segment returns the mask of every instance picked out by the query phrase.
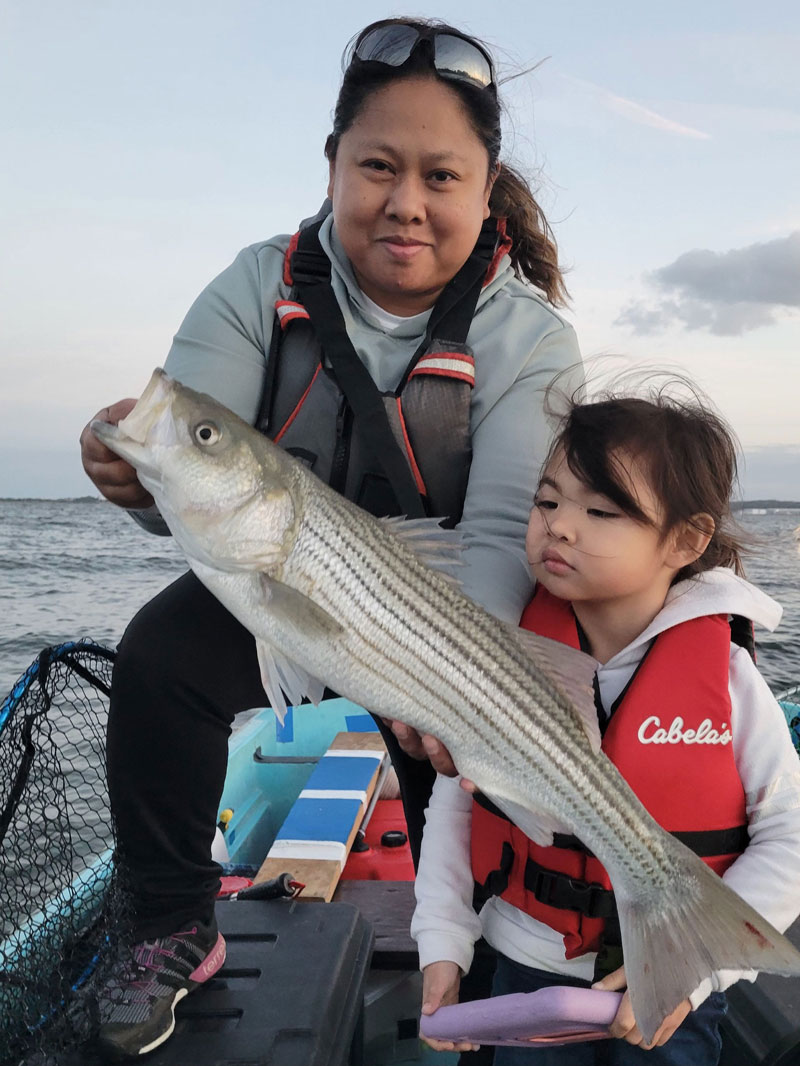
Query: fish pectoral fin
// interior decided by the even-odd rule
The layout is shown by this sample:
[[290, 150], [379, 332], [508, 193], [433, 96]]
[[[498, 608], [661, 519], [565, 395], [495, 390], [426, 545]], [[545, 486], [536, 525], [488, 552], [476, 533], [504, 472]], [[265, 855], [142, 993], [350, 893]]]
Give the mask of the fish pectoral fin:
[[456, 571], [463, 563], [461, 556], [463, 545], [461, 533], [457, 530], [441, 528], [441, 518], [408, 519], [401, 516], [383, 518], [379, 520], [381, 525], [402, 541], [405, 545], [423, 564], [436, 571], [452, 585], [460, 590], [461, 581]]
[[280, 619], [284, 626], [294, 629], [313, 640], [318, 641], [337, 639], [343, 631], [342, 625], [324, 609], [307, 596], [288, 585], [261, 573], [260, 578], [261, 591], [265, 609]]
[[557, 685], [577, 715], [589, 740], [592, 749], [596, 754], [601, 748], [601, 736], [594, 696], [594, 681], [598, 663], [589, 655], [562, 643], [516, 627], [508, 627], [510, 631], [520, 643], [531, 661]]
[[552, 818], [542, 812], [535, 811], [514, 801], [488, 793], [484, 794], [517, 826], [535, 843], [541, 846], [550, 846], [553, 842], [553, 836], [556, 831], [563, 832], [566, 827], [556, 824]]

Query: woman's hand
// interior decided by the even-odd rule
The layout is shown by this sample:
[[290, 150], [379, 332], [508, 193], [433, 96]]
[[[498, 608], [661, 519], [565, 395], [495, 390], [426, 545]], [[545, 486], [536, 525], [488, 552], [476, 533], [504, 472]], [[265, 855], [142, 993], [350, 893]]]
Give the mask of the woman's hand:
[[[423, 971], [423, 990], [422, 1015], [431, 1015], [441, 1006], [457, 1003], [461, 974], [460, 966], [450, 961], [442, 961], [428, 964]], [[452, 1041], [432, 1039], [421, 1037], [424, 1042], [436, 1051], [464, 1051], [477, 1050], [479, 1045], [467, 1042], [456, 1043]]]
[[[688, 998], [681, 1002], [675, 1010], [666, 1017], [656, 1032], [651, 1043], [645, 1043], [642, 1035], [635, 1022], [630, 1001], [630, 995], [627, 990], [622, 999], [617, 1013], [609, 1029], [611, 1036], [648, 1050], [666, 1043], [691, 1011], [691, 1004]], [[624, 966], [609, 974], [600, 981], [592, 985], [594, 989], [618, 991], [627, 988]]]
[[[81, 456], [84, 470], [103, 496], [119, 506], [131, 509], [146, 509], [154, 504], [153, 498], [139, 482], [135, 468], [106, 447], [92, 432], [88, 423], [80, 436]], [[131, 398], [126, 398], [98, 412], [94, 418], [114, 425], [118, 424], [132, 409], [137, 401]]]
[[384, 722], [390, 727], [402, 750], [412, 758], [420, 760], [429, 759], [437, 772], [445, 776], [454, 777], [458, 773], [449, 752], [439, 740], [429, 734], [419, 734], [416, 730], [400, 721], [384, 718]]
[[[448, 749], [436, 738], [428, 734], [420, 734], [411, 727], [397, 720], [383, 718], [384, 723], [390, 727], [402, 750], [411, 757], [418, 760], [429, 759], [435, 770], [444, 776], [453, 777], [459, 775]], [[465, 778], [459, 784], [466, 791], [473, 793], [479, 791], [473, 782]]]

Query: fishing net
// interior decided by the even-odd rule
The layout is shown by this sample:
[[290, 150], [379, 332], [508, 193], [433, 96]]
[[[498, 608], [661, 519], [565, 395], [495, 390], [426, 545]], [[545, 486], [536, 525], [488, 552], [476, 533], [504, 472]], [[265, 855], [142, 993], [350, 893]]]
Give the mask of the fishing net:
[[44, 649], [0, 706], [0, 1063], [41, 1065], [59, 1062], [59, 1054], [85, 1040], [96, 1025], [96, 995], [119, 955], [126, 910], [122, 891], [112, 863], [114, 836], [109, 810], [105, 768], [105, 729], [113, 652], [86, 640]]

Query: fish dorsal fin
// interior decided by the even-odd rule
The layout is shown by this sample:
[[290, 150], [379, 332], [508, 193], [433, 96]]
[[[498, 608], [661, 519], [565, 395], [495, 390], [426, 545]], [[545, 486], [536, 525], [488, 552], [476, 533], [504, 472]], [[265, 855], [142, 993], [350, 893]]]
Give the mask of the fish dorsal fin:
[[[284, 720], [288, 702], [293, 705], [299, 704], [305, 696], [316, 706], [321, 702], [325, 683], [312, 675], [308, 670], [262, 639], [256, 639], [256, 645], [262, 683], [271, 705], [281, 724]], [[285, 620], [290, 619], [292, 625], [307, 634], [313, 634], [316, 638], [330, 641], [341, 634], [341, 627], [336, 620], [301, 593], [262, 574], [260, 578], [265, 608]]]
[[582, 725], [594, 752], [600, 751], [601, 737], [594, 697], [594, 679], [598, 664], [590, 655], [561, 643], [517, 627], [509, 627], [532, 663], [554, 682], [573, 708]]
[[408, 519], [401, 517], [385, 517], [379, 520], [383, 527], [399, 538], [404, 544], [422, 563], [435, 570], [451, 584], [460, 589], [461, 581], [456, 571], [463, 563], [461, 556], [463, 541], [461, 533], [457, 530], [441, 528], [441, 519], [432, 518]]

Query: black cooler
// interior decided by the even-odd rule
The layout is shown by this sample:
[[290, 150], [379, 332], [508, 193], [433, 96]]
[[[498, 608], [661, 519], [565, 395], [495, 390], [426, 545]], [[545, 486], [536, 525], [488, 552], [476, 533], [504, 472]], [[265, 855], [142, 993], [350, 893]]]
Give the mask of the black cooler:
[[[740, 981], [728, 990], [729, 1011], [722, 1024], [723, 1048], [719, 1066], [800, 1066], [800, 977], [782, 977], [762, 973], [755, 982]], [[800, 949], [800, 919], [787, 932], [787, 937]]]
[[[147, 1066], [362, 1066], [364, 986], [371, 959], [374, 935], [371, 926], [352, 904], [304, 902], [280, 899], [216, 903], [217, 922], [227, 944], [226, 964], [213, 978], [177, 1005], [175, 1033], [164, 1045], [145, 1057]], [[110, 1066], [106, 1060], [85, 1047], [77, 1055], [59, 1060], [59, 1066]]]

